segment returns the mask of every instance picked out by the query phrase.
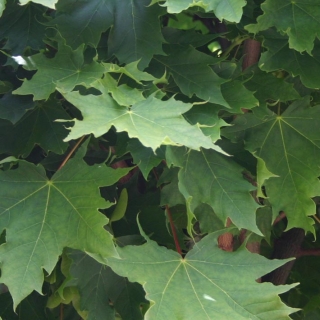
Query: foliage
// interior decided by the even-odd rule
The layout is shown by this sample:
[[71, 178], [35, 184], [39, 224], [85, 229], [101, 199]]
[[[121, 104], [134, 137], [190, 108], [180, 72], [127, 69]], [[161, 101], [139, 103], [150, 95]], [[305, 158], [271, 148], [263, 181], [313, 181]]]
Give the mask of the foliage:
[[[318, 206], [320, 194], [320, 106], [319, 49], [320, 1], [232, 0], [129, 0], [50, 0], [44, 1], [0, 0], [0, 240], [0, 318], [5, 319], [133, 319], [316, 319], [320, 318], [319, 247]], [[302, 229], [306, 236], [293, 252], [279, 256], [277, 252], [288, 230]], [[268, 282], [271, 273], [285, 264], [292, 272], [278, 285]], [[231, 238], [231, 249], [223, 245], [225, 237]], [[294, 255], [298, 259], [291, 269]]]

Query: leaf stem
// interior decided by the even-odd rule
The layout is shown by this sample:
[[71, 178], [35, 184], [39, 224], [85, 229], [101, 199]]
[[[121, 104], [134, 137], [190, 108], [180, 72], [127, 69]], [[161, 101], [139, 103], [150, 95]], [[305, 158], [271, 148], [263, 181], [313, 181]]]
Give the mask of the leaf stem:
[[61, 164], [57, 170], [57, 171], [61, 169], [67, 162], [78, 147], [85, 137], [86, 136], [82, 136], [71, 150]]

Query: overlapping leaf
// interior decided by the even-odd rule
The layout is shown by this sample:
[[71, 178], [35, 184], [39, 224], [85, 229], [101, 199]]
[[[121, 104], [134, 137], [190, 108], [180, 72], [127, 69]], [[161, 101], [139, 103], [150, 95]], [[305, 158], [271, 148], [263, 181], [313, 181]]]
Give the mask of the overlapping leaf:
[[17, 0], [11, 0], [6, 4], [6, 9], [0, 19], [0, 39], [8, 39], [4, 47], [4, 48], [10, 50], [13, 55], [22, 55], [26, 48], [30, 47], [33, 49], [38, 50], [44, 46], [43, 38], [45, 34], [45, 26], [39, 22], [44, 22], [43, 14], [47, 8], [32, 4], [24, 6], [20, 6]]
[[129, 136], [133, 138], [138, 138], [142, 144], [155, 150], [162, 144], [181, 145], [185, 145], [196, 150], [201, 146], [205, 148], [210, 148], [223, 152], [220, 148], [212, 143], [210, 138], [202, 134], [201, 130], [196, 126], [192, 126], [183, 118], [182, 114], [189, 110], [192, 105], [171, 99], [167, 101], [162, 101], [151, 96], [146, 100], [133, 105], [131, 109], [119, 105], [107, 94], [96, 96], [91, 95], [83, 96], [77, 92], [63, 93], [64, 97], [81, 111], [84, 120], [74, 120], [75, 124], [71, 129], [71, 131], [66, 140], [76, 139], [85, 134], [93, 133], [97, 137], [101, 136], [109, 130], [114, 125], [118, 131], [127, 131]]
[[[73, 250], [68, 250], [68, 257], [72, 259], [72, 264], [70, 270], [70, 275], [74, 278], [65, 285], [70, 286], [76, 286], [79, 290], [81, 299], [80, 304], [81, 309], [88, 311], [88, 319], [114, 319], [115, 315], [115, 307], [124, 320], [143, 320], [140, 308], [140, 304], [146, 302], [144, 298], [144, 292], [140, 285], [136, 283], [131, 283], [126, 279], [116, 274], [107, 266], [99, 263], [81, 251]], [[109, 303], [112, 302], [113, 306]]]
[[41, 4], [42, 5], [50, 8], [55, 9], [55, 4], [59, 1], [57, 0], [19, 0], [20, 4], [23, 5], [27, 4], [32, 1], [32, 2]]
[[68, 45], [75, 49], [84, 43], [97, 47], [100, 40], [101, 34], [103, 32], [110, 28], [113, 23], [114, 0], [91, 0], [79, 1], [65, 0], [64, 2], [60, 1], [57, 5], [57, 16], [51, 21], [49, 25], [57, 25], [58, 29], [63, 37], [65, 38]]
[[220, 219], [226, 222], [228, 216], [238, 228], [246, 228], [260, 235], [261, 233], [256, 225], [255, 213], [258, 206], [250, 194], [254, 187], [244, 179], [241, 172], [243, 169], [230, 158], [220, 154], [212, 150], [188, 151], [184, 148], [169, 148], [167, 152], [167, 159], [168, 163], [181, 168], [178, 175], [179, 183], [179, 190], [190, 203], [190, 207], [192, 211], [199, 205], [203, 203], [209, 204]]
[[59, 42], [58, 51], [54, 58], [50, 59], [41, 53], [32, 56], [25, 59], [26, 63], [25, 68], [28, 70], [38, 70], [31, 80], [25, 80], [20, 88], [19, 88], [12, 93], [21, 95], [34, 94], [34, 100], [48, 99], [50, 95], [58, 87], [66, 91], [72, 90], [77, 84], [83, 84], [88, 86], [97, 79], [101, 78], [104, 71], [104, 67], [95, 61], [88, 64], [84, 61], [83, 53], [84, 45], [82, 45], [74, 51], [68, 46], [61, 42]]
[[224, 134], [237, 140], [242, 139], [246, 142], [246, 148], [264, 160], [266, 168], [278, 177], [272, 177], [265, 181], [266, 192], [273, 209], [274, 218], [281, 211], [285, 212], [288, 219], [288, 229], [295, 227], [314, 232], [313, 221], [309, 216], [314, 215], [317, 209], [311, 198], [320, 195], [320, 184], [318, 178], [320, 174], [320, 151], [319, 136], [320, 120], [319, 115], [320, 107], [308, 107], [308, 98], [294, 103], [280, 116], [266, 110], [257, 114], [250, 114], [237, 118], [233, 127], [226, 128]]
[[159, 17], [161, 14], [161, 8], [157, 5], [149, 6], [150, 2], [149, 0], [130, 0], [128, 1], [116, 1], [115, 8], [114, 24], [111, 31], [108, 43], [109, 45], [108, 50], [109, 54], [113, 54], [119, 59], [121, 63], [128, 63], [140, 60], [139, 67], [142, 70], [148, 65], [153, 55], [163, 53], [162, 48], [163, 37], [161, 33]]
[[317, 36], [319, 39], [320, 17], [320, 4], [318, 0], [298, 0], [300, 1], [284, 0], [280, 1], [276, 0], [267, 0], [260, 6], [265, 13], [257, 18], [257, 24], [253, 25], [253, 24], [247, 26], [246, 29], [250, 32], [256, 33], [267, 29], [274, 26], [276, 27], [278, 31], [289, 34], [289, 47], [301, 52], [306, 50], [311, 55], [313, 48], [313, 42]]
[[[284, 261], [270, 260], [258, 255], [249, 253], [244, 247], [233, 253], [223, 251], [218, 248], [217, 239], [218, 233], [213, 233], [201, 240], [183, 259], [178, 253], [159, 246], [154, 242], [149, 240], [143, 246], [128, 246], [118, 249], [120, 259], [107, 259], [107, 264], [117, 273], [143, 285], [147, 293], [146, 298], [153, 304], [145, 316], [145, 320], [176, 319], [252, 319], [279, 320], [290, 319], [288, 314], [295, 311], [282, 303], [277, 295], [288, 290], [293, 286], [274, 286], [269, 283], [258, 284], [255, 280], [261, 276], [282, 265]], [[182, 298], [177, 300], [183, 294]]]
[[82, 250], [98, 257], [116, 255], [113, 244], [112, 237], [103, 227], [109, 221], [96, 209], [109, 207], [110, 203], [101, 198], [99, 191], [99, 186], [112, 185], [128, 172], [128, 169], [122, 169], [114, 170], [103, 165], [88, 166], [81, 158], [85, 152], [84, 146], [80, 152], [49, 180], [46, 176], [44, 168], [27, 162], [21, 161], [18, 169], [0, 172], [0, 197], [1, 201], [0, 214], [0, 231], [6, 230], [6, 242], [0, 246], [1, 276], [1, 281], [8, 286], [16, 307], [22, 299], [35, 290], [41, 293], [43, 281], [43, 269], [50, 273], [53, 269], [62, 250], [66, 246]]
[[[179, 0], [167, 0], [164, 5], [166, 6], [169, 13], [179, 13], [188, 8], [193, 6], [197, 6], [201, 7], [207, 11], [214, 11], [214, 12], [218, 19], [223, 20], [227, 20], [233, 22], [239, 22], [241, 18], [242, 14], [242, 8], [245, 6], [246, 2], [242, 0], [205, 0], [201, 1]], [[158, 2], [161, 0], [153, 0], [152, 3]]]
[[167, 56], [157, 56], [155, 59], [165, 67], [167, 71], [171, 73], [176, 83], [184, 94], [190, 97], [194, 94], [203, 100], [222, 105], [228, 107], [228, 104], [222, 95], [220, 85], [226, 81], [216, 75], [216, 74], [209, 66], [217, 63], [218, 60], [197, 50], [190, 46], [172, 45], [166, 47]]
[[320, 80], [318, 71], [320, 67], [320, 40], [315, 40], [315, 46], [312, 52], [312, 56], [306, 53], [302, 54], [289, 48], [288, 43], [288, 38], [277, 33], [270, 29], [269, 31], [264, 33], [265, 40], [264, 40], [263, 44], [268, 50], [262, 54], [259, 62], [259, 66], [262, 70], [270, 72], [276, 70], [286, 70], [294, 76], [299, 75], [303, 84], [307, 87], [312, 88], [320, 88]]

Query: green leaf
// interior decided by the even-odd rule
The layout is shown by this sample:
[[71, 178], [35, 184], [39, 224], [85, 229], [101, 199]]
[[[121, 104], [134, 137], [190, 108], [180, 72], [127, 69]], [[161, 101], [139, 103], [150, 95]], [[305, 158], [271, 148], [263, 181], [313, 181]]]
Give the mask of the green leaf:
[[66, 43], [74, 49], [78, 48], [82, 44], [88, 44], [94, 47], [97, 47], [101, 37], [101, 33], [109, 29], [113, 23], [114, 0], [95, 0], [83, 1], [66, 0], [60, 1], [57, 5], [57, 15], [48, 25], [52, 26], [57, 25], [59, 31], [64, 39], [66, 39]]
[[98, 208], [105, 208], [111, 205], [100, 196], [99, 187], [114, 184], [130, 170], [122, 169], [114, 170], [103, 165], [87, 166], [82, 159], [86, 150], [84, 145], [71, 160], [48, 181], [42, 166], [20, 161], [18, 169], [0, 172], [0, 197], [1, 201], [0, 222], [0, 230], [6, 230], [6, 242], [0, 246], [1, 275], [1, 281], [7, 285], [13, 298], [15, 309], [19, 302], [34, 290], [41, 293], [43, 281], [43, 269], [50, 273], [53, 269], [63, 248], [67, 246], [85, 251], [98, 257], [116, 255], [111, 235], [103, 227], [108, 222], [107, 218], [98, 212]]
[[111, 30], [108, 43], [109, 44], [108, 51], [110, 55], [114, 54], [119, 59], [121, 63], [128, 63], [140, 60], [139, 67], [142, 70], [148, 65], [153, 55], [163, 53], [162, 48], [162, 44], [164, 41], [161, 33], [159, 17], [161, 15], [162, 11], [160, 6], [149, 6], [150, 2], [149, 0], [131, 0], [127, 1], [116, 1], [115, 8], [114, 24]]
[[227, 107], [229, 106], [222, 95], [220, 87], [222, 83], [227, 82], [216, 75], [216, 74], [209, 66], [217, 63], [218, 60], [191, 47], [176, 45], [171, 45], [167, 51], [168, 55], [166, 56], [156, 56], [155, 60], [161, 63], [172, 76], [182, 92], [184, 94], [190, 97], [194, 94], [198, 97], [206, 101], [218, 104]]
[[[184, 195], [185, 199], [190, 201], [190, 208], [192, 212], [200, 203], [205, 203], [211, 206], [216, 214], [222, 221], [226, 222], [229, 217], [238, 228], [246, 228], [260, 235], [261, 233], [256, 225], [255, 213], [258, 205], [249, 193], [255, 188], [243, 178], [241, 172], [244, 170], [230, 158], [220, 154], [212, 150], [201, 150], [198, 152], [181, 148], [167, 148], [167, 163], [181, 168], [178, 175], [180, 192]], [[232, 182], [229, 178], [232, 177]]]
[[94, 83], [92, 85], [103, 93], [108, 94], [106, 93], [111, 93], [113, 98], [119, 105], [128, 107], [145, 99], [141, 91], [135, 88], [132, 88], [125, 84], [117, 86], [117, 82], [109, 73], [105, 73], [103, 79], [100, 79]]
[[[73, 261], [70, 269], [70, 273], [73, 279], [66, 284], [69, 286], [78, 286], [81, 298], [81, 308], [88, 311], [88, 319], [115, 319], [114, 312], [115, 307], [124, 320], [139, 320], [143, 319], [140, 309], [140, 304], [146, 302], [144, 296], [144, 292], [140, 285], [131, 283], [126, 279], [116, 274], [108, 267], [99, 263], [84, 253], [76, 250], [68, 250], [68, 255]], [[113, 304], [113, 308], [110, 304], [111, 300]]]
[[[273, 209], [273, 218], [277, 217], [280, 211], [284, 211], [288, 220], [287, 230], [295, 227], [314, 232], [314, 220], [307, 216], [315, 215], [316, 207], [311, 198], [320, 195], [320, 184], [318, 178], [320, 174], [320, 148], [318, 140], [320, 127], [319, 106], [309, 107], [309, 98], [293, 103], [283, 114], [277, 115], [267, 110], [263, 113], [246, 115], [236, 119], [234, 126], [225, 129], [223, 134], [238, 140], [245, 140], [247, 149], [263, 160], [268, 170], [280, 177], [272, 177], [264, 182], [268, 199]], [[257, 173], [261, 175], [261, 171]]]
[[289, 37], [289, 47], [300, 52], [307, 51], [311, 56], [314, 45], [314, 41], [317, 36], [319, 39], [320, 17], [320, 4], [318, 0], [301, 0], [297, 1], [287, 0], [280, 1], [276, 0], [267, 0], [260, 6], [265, 13], [257, 18], [257, 24], [252, 24], [245, 27], [249, 32], [256, 33], [275, 26], [279, 32], [286, 33]]
[[[131, 154], [133, 158], [133, 162], [138, 165], [140, 170], [146, 180], [148, 180], [148, 176], [150, 172], [153, 168], [158, 166], [160, 162], [164, 159], [164, 155], [162, 156], [156, 154], [151, 148], [147, 148], [142, 145], [137, 139], [131, 139], [128, 144], [127, 149]], [[159, 149], [155, 150], [160, 153], [161, 154], [161, 151], [159, 152]]]
[[124, 188], [121, 192], [115, 208], [110, 219], [111, 222], [117, 221], [123, 218], [125, 214], [127, 208], [128, 202], [128, 193], [126, 188]]
[[[224, 19], [233, 22], [239, 22], [241, 18], [242, 14], [242, 9], [247, 3], [243, 0], [204, 0], [200, 1], [180, 0], [167, 0], [164, 5], [167, 6], [168, 13], [179, 13], [189, 8], [189, 7], [198, 6], [204, 9], [208, 12], [212, 10], [220, 21]], [[158, 2], [161, 0], [153, 0], [152, 3]]]
[[309, 88], [320, 88], [320, 79], [318, 75], [318, 71], [320, 67], [320, 41], [316, 40], [314, 49], [311, 56], [308, 54], [302, 54], [294, 50], [289, 49], [287, 37], [283, 36], [272, 31], [264, 32], [265, 38], [263, 44], [268, 50], [262, 54], [259, 63], [259, 67], [263, 70], [268, 72], [283, 69], [295, 76], [299, 75], [303, 84]]
[[47, 153], [50, 151], [60, 154], [64, 153], [69, 145], [62, 140], [67, 136], [68, 130], [60, 123], [54, 121], [60, 118], [71, 118], [68, 114], [58, 102], [52, 99], [44, 102], [38, 102], [33, 110], [28, 111], [14, 126], [14, 135], [19, 138], [12, 143], [12, 152], [17, 155], [21, 155], [25, 158], [30, 153], [36, 144], [40, 145]]
[[261, 106], [265, 106], [267, 101], [273, 100], [273, 102], [278, 101], [284, 102], [300, 98], [298, 92], [294, 89], [292, 84], [286, 82], [285, 78], [279, 78], [274, 75], [265, 72], [256, 67], [249, 69], [245, 75], [249, 78], [244, 82], [244, 86], [251, 91], [254, 92], [254, 96], [259, 100]]
[[158, 80], [150, 74], [146, 72], [140, 71], [138, 68], [139, 61], [135, 61], [125, 65], [126, 66], [121, 66], [121, 67], [115, 64], [108, 63], [104, 63], [107, 72], [112, 73], [119, 73], [127, 75], [130, 78], [136, 81], [137, 83], [142, 84], [142, 81], [153, 81]]
[[6, 4], [6, 0], [1, 0], [0, 3], [0, 17], [2, 16], [4, 9], [5, 11]]
[[46, 21], [43, 17], [46, 8], [35, 4], [31, 4], [24, 6], [20, 6], [16, 0], [12, 0], [7, 3], [6, 8], [0, 20], [0, 38], [8, 40], [3, 48], [11, 51], [12, 55], [22, 55], [27, 47], [37, 50], [44, 47], [43, 39], [45, 34], [45, 27], [42, 23]]
[[[128, 277], [130, 281], [141, 283], [147, 293], [146, 298], [153, 304], [144, 317], [148, 319], [167, 319], [168, 315], [172, 319], [223, 319], [266, 319], [271, 320], [290, 319], [288, 315], [296, 310], [284, 305], [277, 295], [288, 290], [294, 286], [274, 286], [269, 283], [257, 284], [256, 279], [283, 264], [285, 261], [269, 260], [256, 254], [252, 254], [243, 248], [233, 253], [223, 251], [218, 248], [217, 240], [218, 232], [209, 235], [196, 244], [183, 260], [178, 253], [159, 246], [151, 240], [141, 246], [127, 246], [123, 248], [118, 248], [120, 259], [107, 258], [107, 263], [116, 273]], [[180, 297], [183, 291], [183, 298], [177, 301], [176, 297]]]
[[0, 116], [2, 119], [6, 119], [10, 121], [14, 124], [21, 119], [22, 116], [29, 110], [34, 108], [35, 104], [29, 96], [17, 96], [10, 94], [6, 94], [1, 98], [0, 103]]
[[44, 6], [48, 7], [52, 9], [55, 9], [55, 4], [59, 1], [57, 0], [19, 0], [20, 4], [23, 5], [27, 4], [31, 1], [35, 3], [38, 3]]
[[84, 45], [82, 45], [74, 51], [68, 46], [60, 42], [58, 46], [58, 51], [54, 58], [49, 59], [44, 54], [40, 53], [26, 58], [26, 60], [32, 67], [26, 67], [27, 70], [38, 70], [31, 80], [25, 80], [20, 88], [19, 88], [12, 93], [21, 95], [34, 94], [34, 100], [48, 99], [51, 93], [54, 92], [57, 87], [65, 91], [70, 91], [78, 84], [83, 84], [88, 86], [96, 80], [102, 77], [105, 68], [94, 60], [89, 64], [85, 63], [83, 55]]
[[[200, 129], [196, 126], [191, 126], [184, 119], [182, 115], [191, 108], [191, 104], [183, 103], [172, 98], [167, 101], [162, 101], [150, 96], [147, 100], [137, 103], [130, 109], [117, 105], [115, 101], [108, 95], [104, 94], [97, 96], [90, 95], [82, 96], [77, 92], [71, 92], [69, 93], [62, 93], [64, 97], [81, 111], [84, 120], [74, 120], [75, 124], [71, 129], [71, 132], [65, 140], [67, 141], [78, 138], [86, 134], [92, 133], [97, 137], [101, 136], [109, 130], [112, 125], [116, 127], [117, 131], [127, 131], [130, 138], [138, 138], [144, 146], [152, 148], [154, 151], [163, 144], [170, 145], [185, 145], [191, 148], [197, 149], [201, 146], [218, 150], [222, 152], [220, 148], [213, 144], [210, 138], [203, 135]], [[95, 112], [92, 111], [94, 107]]]

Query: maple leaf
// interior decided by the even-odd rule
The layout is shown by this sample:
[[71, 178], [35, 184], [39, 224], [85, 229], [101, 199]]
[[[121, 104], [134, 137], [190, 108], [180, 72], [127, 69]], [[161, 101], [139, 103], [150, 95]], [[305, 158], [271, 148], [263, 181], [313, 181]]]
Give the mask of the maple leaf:
[[277, 33], [273, 30], [267, 30], [269, 31], [263, 32], [264, 38], [263, 44], [268, 50], [262, 54], [259, 62], [259, 66], [263, 71], [286, 70], [294, 76], [299, 75], [303, 84], [307, 87], [312, 88], [320, 88], [320, 80], [318, 73], [320, 66], [319, 57], [320, 59], [320, 41], [316, 39], [314, 48], [311, 56], [308, 54], [302, 54], [289, 48], [288, 44], [288, 40], [286, 36], [283, 36]]
[[142, 70], [148, 65], [153, 55], [163, 53], [162, 48], [162, 44], [164, 40], [161, 33], [159, 17], [161, 15], [162, 11], [160, 6], [149, 6], [150, 2], [149, 0], [141, 0], [137, 1], [131, 0], [129, 1], [116, 1], [115, 6], [114, 24], [111, 30], [108, 45], [108, 51], [109, 55], [113, 54], [119, 59], [121, 63], [129, 63], [139, 60], [139, 68]]
[[171, 73], [176, 83], [184, 94], [190, 97], [194, 94], [200, 98], [206, 101], [219, 104], [226, 107], [230, 107], [222, 95], [220, 85], [226, 81], [218, 76], [209, 66], [217, 63], [219, 60], [203, 53], [190, 46], [172, 45], [167, 45], [165, 50], [168, 55], [166, 56], [156, 56], [154, 59], [162, 64], [167, 71]]
[[264, 171], [257, 171], [258, 177], [265, 174], [265, 169], [279, 177], [270, 177], [264, 184], [269, 201], [273, 209], [273, 218], [277, 217], [280, 211], [284, 211], [288, 219], [287, 229], [295, 228], [302, 228], [307, 231], [315, 232], [313, 227], [314, 221], [309, 216], [314, 215], [317, 207], [311, 198], [320, 195], [320, 184], [318, 178], [320, 174], [320, 147], [318, 142], [320, 123], [319, 112], [320, 106], [310, 108], [308, 97], [303, 100], [294, 102], [283, 114], [277, 115], [267, 109], [255, 113], [242, 116], [236, 119], [234, 125], [223, 130], [223, 134], [235, 140], [244, 140], [246, 148], [264, 161]]
[[[179, 13], [189, 8], [189, 7], [198, 6], [204, 9], [208, 12], [212, 10], [220, 21], [224, 19], [233, 22], [239, 22], [241, 18], [242, 14], [242, 9], [247, 3], [243, 0], [204, 0], [200, 1], [180, 0], [167, 0], [164, 5], [166, 6], [169, 13]], [[152, 0], [152, 4], [161, 1], [159, 0]]]
[[289, 47], [301, 52], [306, 51], [311, 55], [315, 38], [318, 34], [320, 26], [320, 3], [316, 0], [301, 0], [297, 1], [287, 0], [280, 1], [276, 0], [266, 0], [261, 6], [261, 8], [265, 13], [257, 18], [257, 24], [252, 24], [245, 27], [249, 32], [256, 33], [267, 29], [274, 26], [279, 32], [286, 33], [289, 37]]
[[41, 293], [43, 282], [43, 268], [50, 274], [53, 269], [63, 248], [67, 246], [85, 251], [92, 254], [96, 257], [112, 255], [116, 255], [111, 235], [103, 227], [108, 222], [107, 218], [98, 212], [98, 208], [105, 208], [111, 205], [100, 196], [99, 187], [114, 184], [130, 170], [122, 169], [114, 170], [103, 165], [88, 166], [81, 158], [85, 155], [86, 145], [85, 143], [73, 158], [49, 180], [46, 176], [44, 168], [21, 160], [18, 169], [0, 172], [0, 197], [1, 201], [0, 216], [0, 231], [6, 230], [6, 242], [0, 246], [1, 276], [1, 282], [8, 286], [16, 308], [20, 301], [34, 290]]
[[43, 17], [43, 16], [47, 8], [32, 4], [24, 6], [20, 6], [16, 0], [8, 1], [6, 8], [0, 20], [0, 38], [2, 39], [6, 38], [7, 42], [3, 48], [6, 49], [11, 50], [12, 55], [19, 55], [23, 54], [26, 48], [29, 47], [33, 49], [38, 50], [44, 46], [43, 38], [45, 34], [45, 27], [42, 23], [46, 22]]
[[[214, 145], [210, 138], [202, 134], [201, 130], [196, 126], [191, 126], [181, 115], [190, 109], [192, 105], [177, 101], [172, 98], [167, 101], [162, 101], [151, 96], [147, 99], [137, 103], [130, 108], [119, 106], [108, 94], [104, 94], [96, 96], [92, 95], [83, 96], [76, 92], [70, 92], [68, 93], [62, 93], [64, 97], [81, 111], [84, 120], [73, 120], [76, 124], [71, 128], [71, 132], [65, 140], [67, 141], [78, 138], [86, 134], [92, 133], [97, 137], [101, 136], [109, 130], [114, 125], [118, 131], [127, 131], [129, 136], [133, 138], [138, 138], [142, 144], [155, 150], [162, 144], [181, 145], [185, 145], [191, 148], [198, 149], [201, 145], [205, 148], [211, 148], [223, 152], [218, 146]], [[95, 112], [92, 111], [94, 107]]]
[[[178, 175], [179, 183], [179, 189], [189, 203], [192, 212], [200, 203], [205, 203], [211, 206], [219, 218], [226, 223], [228, 216], [238, 228], [246, 228], [258, 234], [262, 234], [256, 226], [255, 215], [258, 205], [249, 193], [255, 189], [252, 185], [243, 178], [242, 173], [243, 169], [230, 158], [220, 154], [212, 150], [201, 150], [199, 152], [182, 148], [172, 148], [167, 148], [167, 152], [166, 156], [168, 164], [172, 164], [181, 168]], [[229, 181], [232, 175], [232, 183]]]
[[57, 0], [19, 0], [20, 4], [23, 5], [27, 4], [32, 1], [32, 2], [37, 3], [50, 8], [55, 9], [55, 4], [59, 1]]
[[88, 1], [69, 1], [59, 2], [57, 5], [57, 9], [58, 13], [54, 19], [47, 24], [53, 26], [57, 25], [58, 29], [68, 45], [75, 49], [84, 43], [92, 45], [93, 47], [97, 47], [101, 37], [101, 33], [110, 28], [113, 23], [114, 0], [92, 0]]
[[85, 63], [83, 55], [84, 45], [80, 46], [74, 51], [68, 46], [61, 42], [58, 43], [58, 51], [54, 58], [49, 59], [45, 55], [41, 53], [25, 58], [25, 63], [24, 67], [28, 70], [38, 70], [31, 80], [25, 80], [20, 88], [17, 89], [12, 93], [21, 95], [34, 94], [34, 100], [48, 99], [51, 93], [58, 87], [66, 91], [72, 90], [77, 84], [83, 84], [88, 86], [96, 80], [102, 77], [105, 68], [94, 60], [89, 64]]
[[[127, 279], [116, 274], [107, 266], [98, 262], [83, 252], [76, 250], [67, 249], [66, 253], [67, 257], [72, 260], [68, 273], [70, 280], [66, 282], [65, 287], [75, 286], [79, 289], [80, 297], [80, 309], [88, 311], [88, 319], [103, 319], [107, 317], [111, 319], [115, 317], [115, 309], [121, 315], [123, 319], [139, 320], [143, 319], [140, 308], [141, 303], [147, 303], [144, 297], [145, 293], [140, 285], [136, 283], [130, 283]], [[113, 306], [110, 305], [110, 301], [112, 301]]]
[[[127, 246], [123, 248], [117, 248], [121, 259], [107, 258], [106, 263], [117, 273], [127, 278], [132, 282], [137, 282], [142, 284], [146, 292], [146, 298], [151, 302], [151, 306], [145, 315], [145, 319], [157, 320], [170, 318], [175, 319], [222, 319], [262, 319], [271, 320], [290, 319], [288, 315], [296, 310], [285, 305], [277, 295], [290, 289], [296, 285], [274, 286], [269, 283], [257, 283], [256, 279], [285, 263], [287, 261], [268, 260], [262, 256], [250, 253], [243, 247], [232, 253], [224, 251], [218, 248], [217, 238], [221, 231], [209, 235], [196, 244], [192, 250], [183, 259], [178, 253], [159, 246], [144, 235], [147, 241], [143, 246]], [[177, 300], [183, 293], [183, 298]]]

